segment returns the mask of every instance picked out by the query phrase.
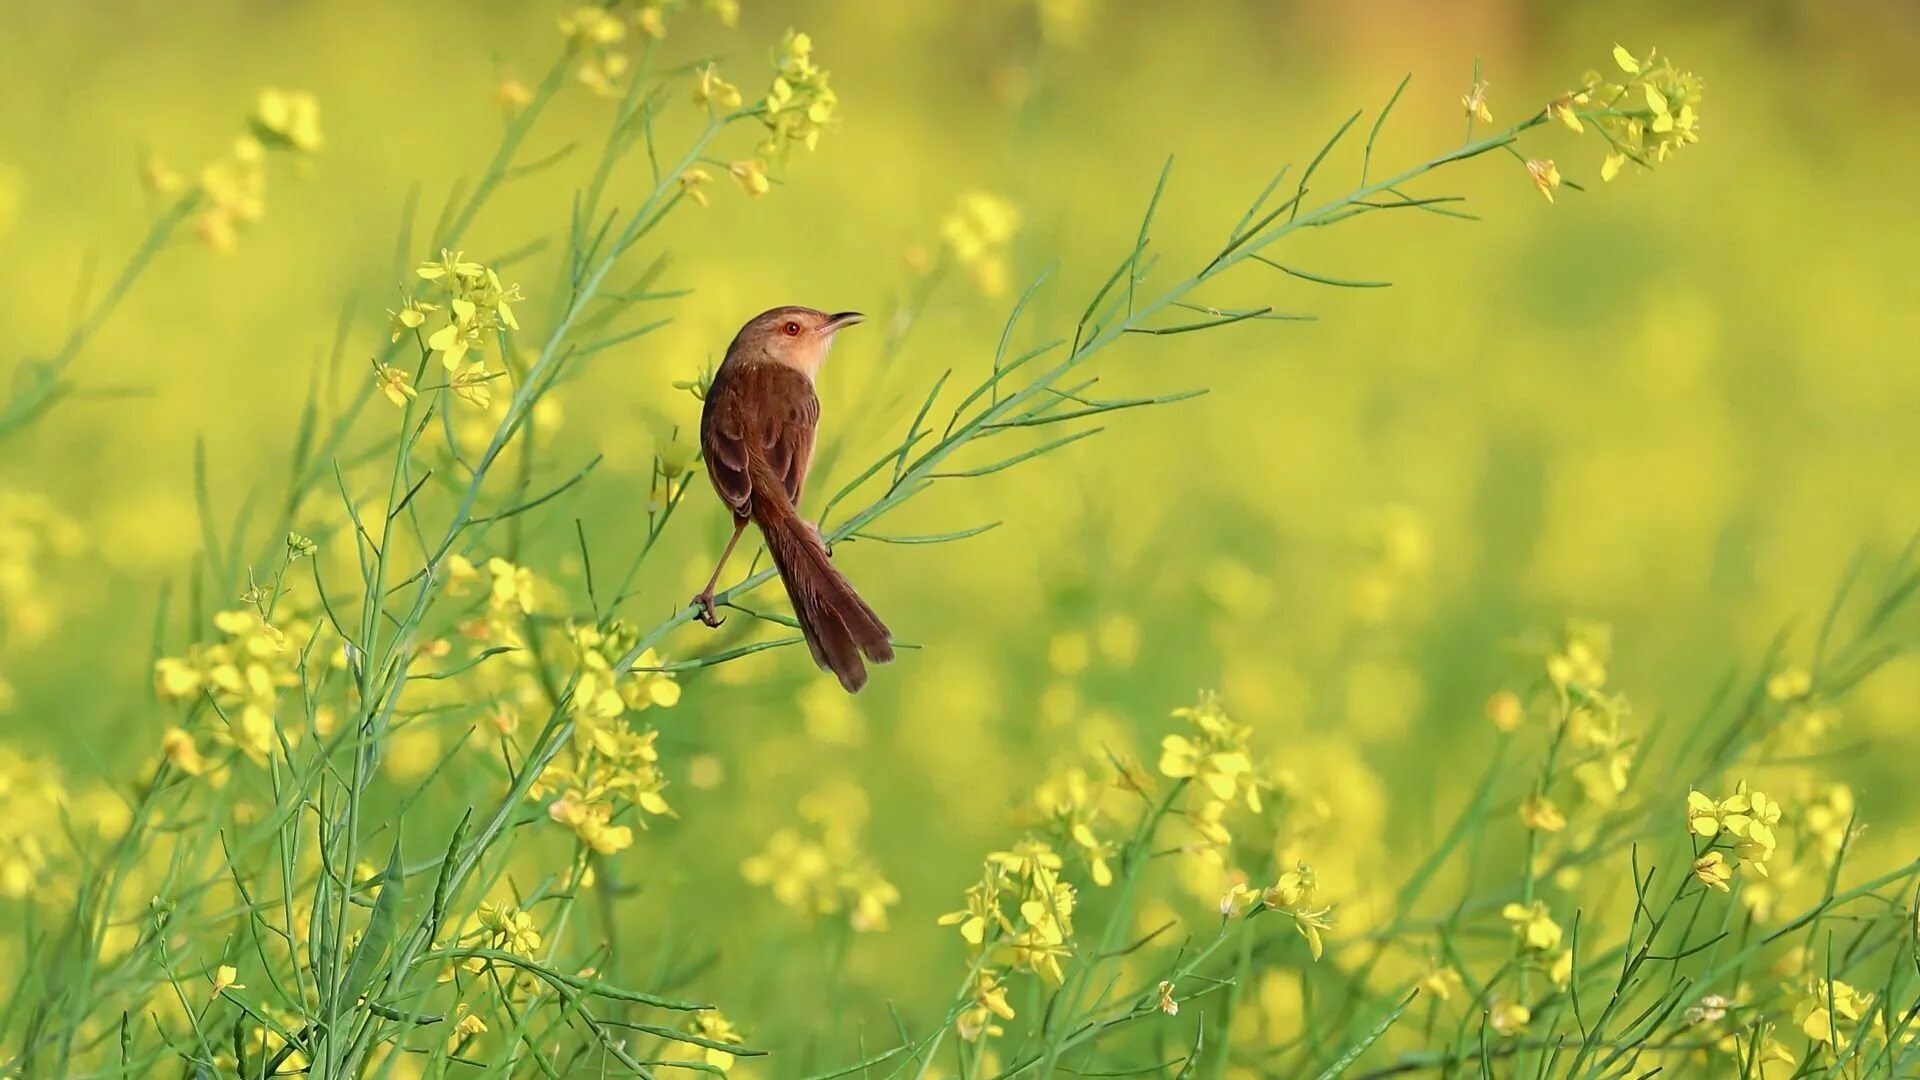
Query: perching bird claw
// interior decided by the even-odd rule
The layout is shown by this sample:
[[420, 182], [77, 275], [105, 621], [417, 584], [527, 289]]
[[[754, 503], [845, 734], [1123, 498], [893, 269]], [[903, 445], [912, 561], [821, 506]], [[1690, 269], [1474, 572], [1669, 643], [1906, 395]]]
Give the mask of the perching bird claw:
[[714, 599], [714, 594], [709, 590], [693, 597], [691, 603], [702, 609], [694, 617], [701, 623], [711, 628], [718, 628], [726, 621], [717, 615]]

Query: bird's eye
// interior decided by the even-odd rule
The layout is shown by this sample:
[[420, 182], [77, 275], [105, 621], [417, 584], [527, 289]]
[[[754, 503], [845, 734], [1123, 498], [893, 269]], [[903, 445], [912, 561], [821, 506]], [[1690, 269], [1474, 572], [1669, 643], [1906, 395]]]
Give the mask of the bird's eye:
[[800, 331], [800, 325], [795, 321], [789, 321], [784, 324], [783, 329], [785, 334], [789, 336], [797, 336]]

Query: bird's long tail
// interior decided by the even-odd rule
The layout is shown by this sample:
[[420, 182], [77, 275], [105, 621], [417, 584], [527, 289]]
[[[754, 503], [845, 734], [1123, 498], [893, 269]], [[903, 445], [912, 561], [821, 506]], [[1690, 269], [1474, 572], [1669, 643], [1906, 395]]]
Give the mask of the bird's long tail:
[[834, 673], [847, 692], [858, 692], [867, 682], [866, 660], [876, 664], [890, 662], [894, 656], [887, 627], [833, 564], [819, 536], [798, 515], [779, 480], [768, 474], [764, 479], [755, 475], [753, 515], [765, 538], [774, 563], [787, 590], [800, 627], [815, 661], [822, 669]]

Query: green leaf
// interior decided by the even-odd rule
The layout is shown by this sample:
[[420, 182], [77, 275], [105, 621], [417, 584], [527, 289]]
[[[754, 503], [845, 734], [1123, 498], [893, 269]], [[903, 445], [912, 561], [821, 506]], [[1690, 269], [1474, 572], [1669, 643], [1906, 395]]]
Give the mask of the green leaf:
[[395, 936], [400, 907], [404, 898], [405, 871], [399, 838], [396, 834], [388, 865], [378, 879], [380, 887], [367, 927], [349, 960], [345, 975], [340, 984], [342, 1000], [351, 1002], [368, 990]]

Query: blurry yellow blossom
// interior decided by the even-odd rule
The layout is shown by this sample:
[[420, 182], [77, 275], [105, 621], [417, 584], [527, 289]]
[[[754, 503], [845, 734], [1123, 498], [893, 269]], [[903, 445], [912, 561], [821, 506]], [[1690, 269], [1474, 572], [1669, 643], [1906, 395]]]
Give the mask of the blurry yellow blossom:
[[253, 117], [256, 135], [267, 145], [282, 145], [304, 153], [315, 153], [323, 148], [324, 139], [320, 129], [318, 101], [313, 94], [305, 92], [291, 92], [269, 87], [260, 91]]
[[516, 114], [532, 102], [532, 93], [520, 79], [508, 77], [500, 80], [496, 86], [494, 97], [495, 102], [510, 115]]
[[1112, 883], [1113, 876], [1109, 861], [1116, 854], [1117, 844], [1099, 834], [1108, 823], [1102, 808], [1102, 799], [1106, 789], [1092, 781], [1082, 768], [1068, 768], [1048, 777], [1035, 791], [1032, 800], [1033, 818], [1057, 838], [1071, 846], [1087, 864], [1093, 883], [1103, 887]]
[[178, 727], [169, 727], [164, 733], [162, 739], [162, 752], [167, 761], [186, 775], [199, 777], [206, 767], [191, 734]]
[[860, 849], [852, 826], [828, 820], [828, 815], [814, 813], [807, 831], [782, 827], [769, 838], [764, 849], [741, 863], [741, 874], [751, 884], [768, 888], [779, 903], [807, 917], [843, 916], [855, 932], [875, 932], [887, 930], [889, 910], [899, 902], [899, 892]]
[[1163, 980], [1158, 983], [1156, 991], [1156, 1007], [1164, 1014], [1170, 1016], [1177, 1016], [1179, 1012], [1179, 1005], [1174, 996], [1175, 983]]
[[1562, 938], [1562, 928], [1552, 917], [1544, 901], [1535, 900], [1530, 904], [1511, 902], [1502, 908], [1502, 917], [1512, 924], [1515, 932], [1527, 949], [1542, 952], [1549, 952], [1558, 948]]
[[995, 298], [1007, 291], [1010, 272], [1007, 255], [1013, 237], [1020, 227], [1020, 215], [1015, 206], [1004, 198], [981, 191], [968, 191], [961, 195], [957, 208], [944, 219], [941, 231], [947, 246], [957, 261], [967, 270], [982, 293]]
[[738, 109], [742, 103], [742, 96], [738, 88], [727, 82], [719, 76], [715, 65], [709, 63], [698, 71], [692, 98], [695, 105], [704, 109], [716, 106], [724, 110]]
[[1554, 191], [1563, 183], [1560, 173], [1553, 160], [1529, 159], [1525, 163], [1525, 167], [1534, 185], [1549, 202], [1554, 201]]
[[764, 164], [756, 159], [733, 161], [728, 167], [729, 173], [742, 189], [750, 195], [758, 197], [767, 194], [771, 189], [771, 184]]
[[1801, 801], [1800, 825], [1824, 865], [1833, 865], [1848, 840], [1849, 830], [1854, 827], [1855, 801], [1853, 791], [1847, 784], [1823, 785]]
[[[717, 1010], [707, 1009], [696, 1013], [688, 1027], [691, 1032], [711, 1042], [738, 1045], [744, 1041], [735, 1026]], [[735, 1061], [735, 1055], [724, 1050], [712, 1047], [702, 1048], [702, 1057], [706, 1064], [723, 1072], [730, 1071]]]
[[1468, 116], [1485, 124], [1490, 124], [1494, 121], [1487, 99], [1488, 83], [1482, 80], [1475, 82], [1461, 99], [1462, 106]]
[[1597, 691], [1606, 685], [1612, 650], [1612, 631], [1606, 624], [1582, 620], [1569, 620], [1558, 644], [1548, 654], [1545, 671], [1555, 686], [1564, 690], [1571, 684], [1588, 691]]
[[1822, 978], [1815, 980], [1799, 1004], [1797, 1011], [1797, 1022], [1807, 1037], [1817, 1043], [1827, 1044], [1837, 1051], [1845, 1049], [1861, 1021], [1871, 1012], [1874, 995], [1860, 992], [1846, 982]]
[[706, 168], [695, 167], [682, 172], [677, 181], [682, 192], [696, 204], [702, 207], [709, 206], [709, 198], [704, 186], [712, 181], [712, 175]]
[[489, 407], [491, 400], [491, 383], [493, 376], [486, 371], [484, 362], [476, 361], [467, 365], [449, 380], [449, 385], [455, 396], [468, 403], [482, 409]]
[[1812, 685], [1811, 675], [1804, 669], [1797, 667], [1788, 667], [1777, 672], [1768, 679], [1766, 688], [1769, 697], [1776, 701], [1787, 702], [1804, 697], [1810, 692]]
[[957, 1032], [964, 1041], [976, 1042], [984, 1038], [1003, 1034], [1003, 1030], [995, 1020], [1012, 1020], [1016, 1014], [1007, 1001], [1007, 988], [997, 973], [989, 968], [981, 968], [974, 977], [971, 993], [971, 1004], [960, 1012], [955, 1024]]
[[1505, 1037], [1511, 1037], [1524, 1031], [1531, 1020], [1531, 1009], [1523, 1004], [1496, 998], [1491, 1004], [1488, 1015], [1490, 1026], [1499, 1034]]
[[1420, 978], [1417, 985], [1422, 992], [1440, 1001], [1451, 1001], [1454, 993], [1463, 990], [1463, 980], [1457, 969], [1447, 965], [1436, 965], [1430, 967]]
[[1559, 832], [1566, 828], [1567, 821], [1564, 815], [1550, 798], [1540, 795], [1534, 795], [1529, 797], [1520, 804], [1519, 815], [1522, 822], [1528, 829], [1543, 832]]

